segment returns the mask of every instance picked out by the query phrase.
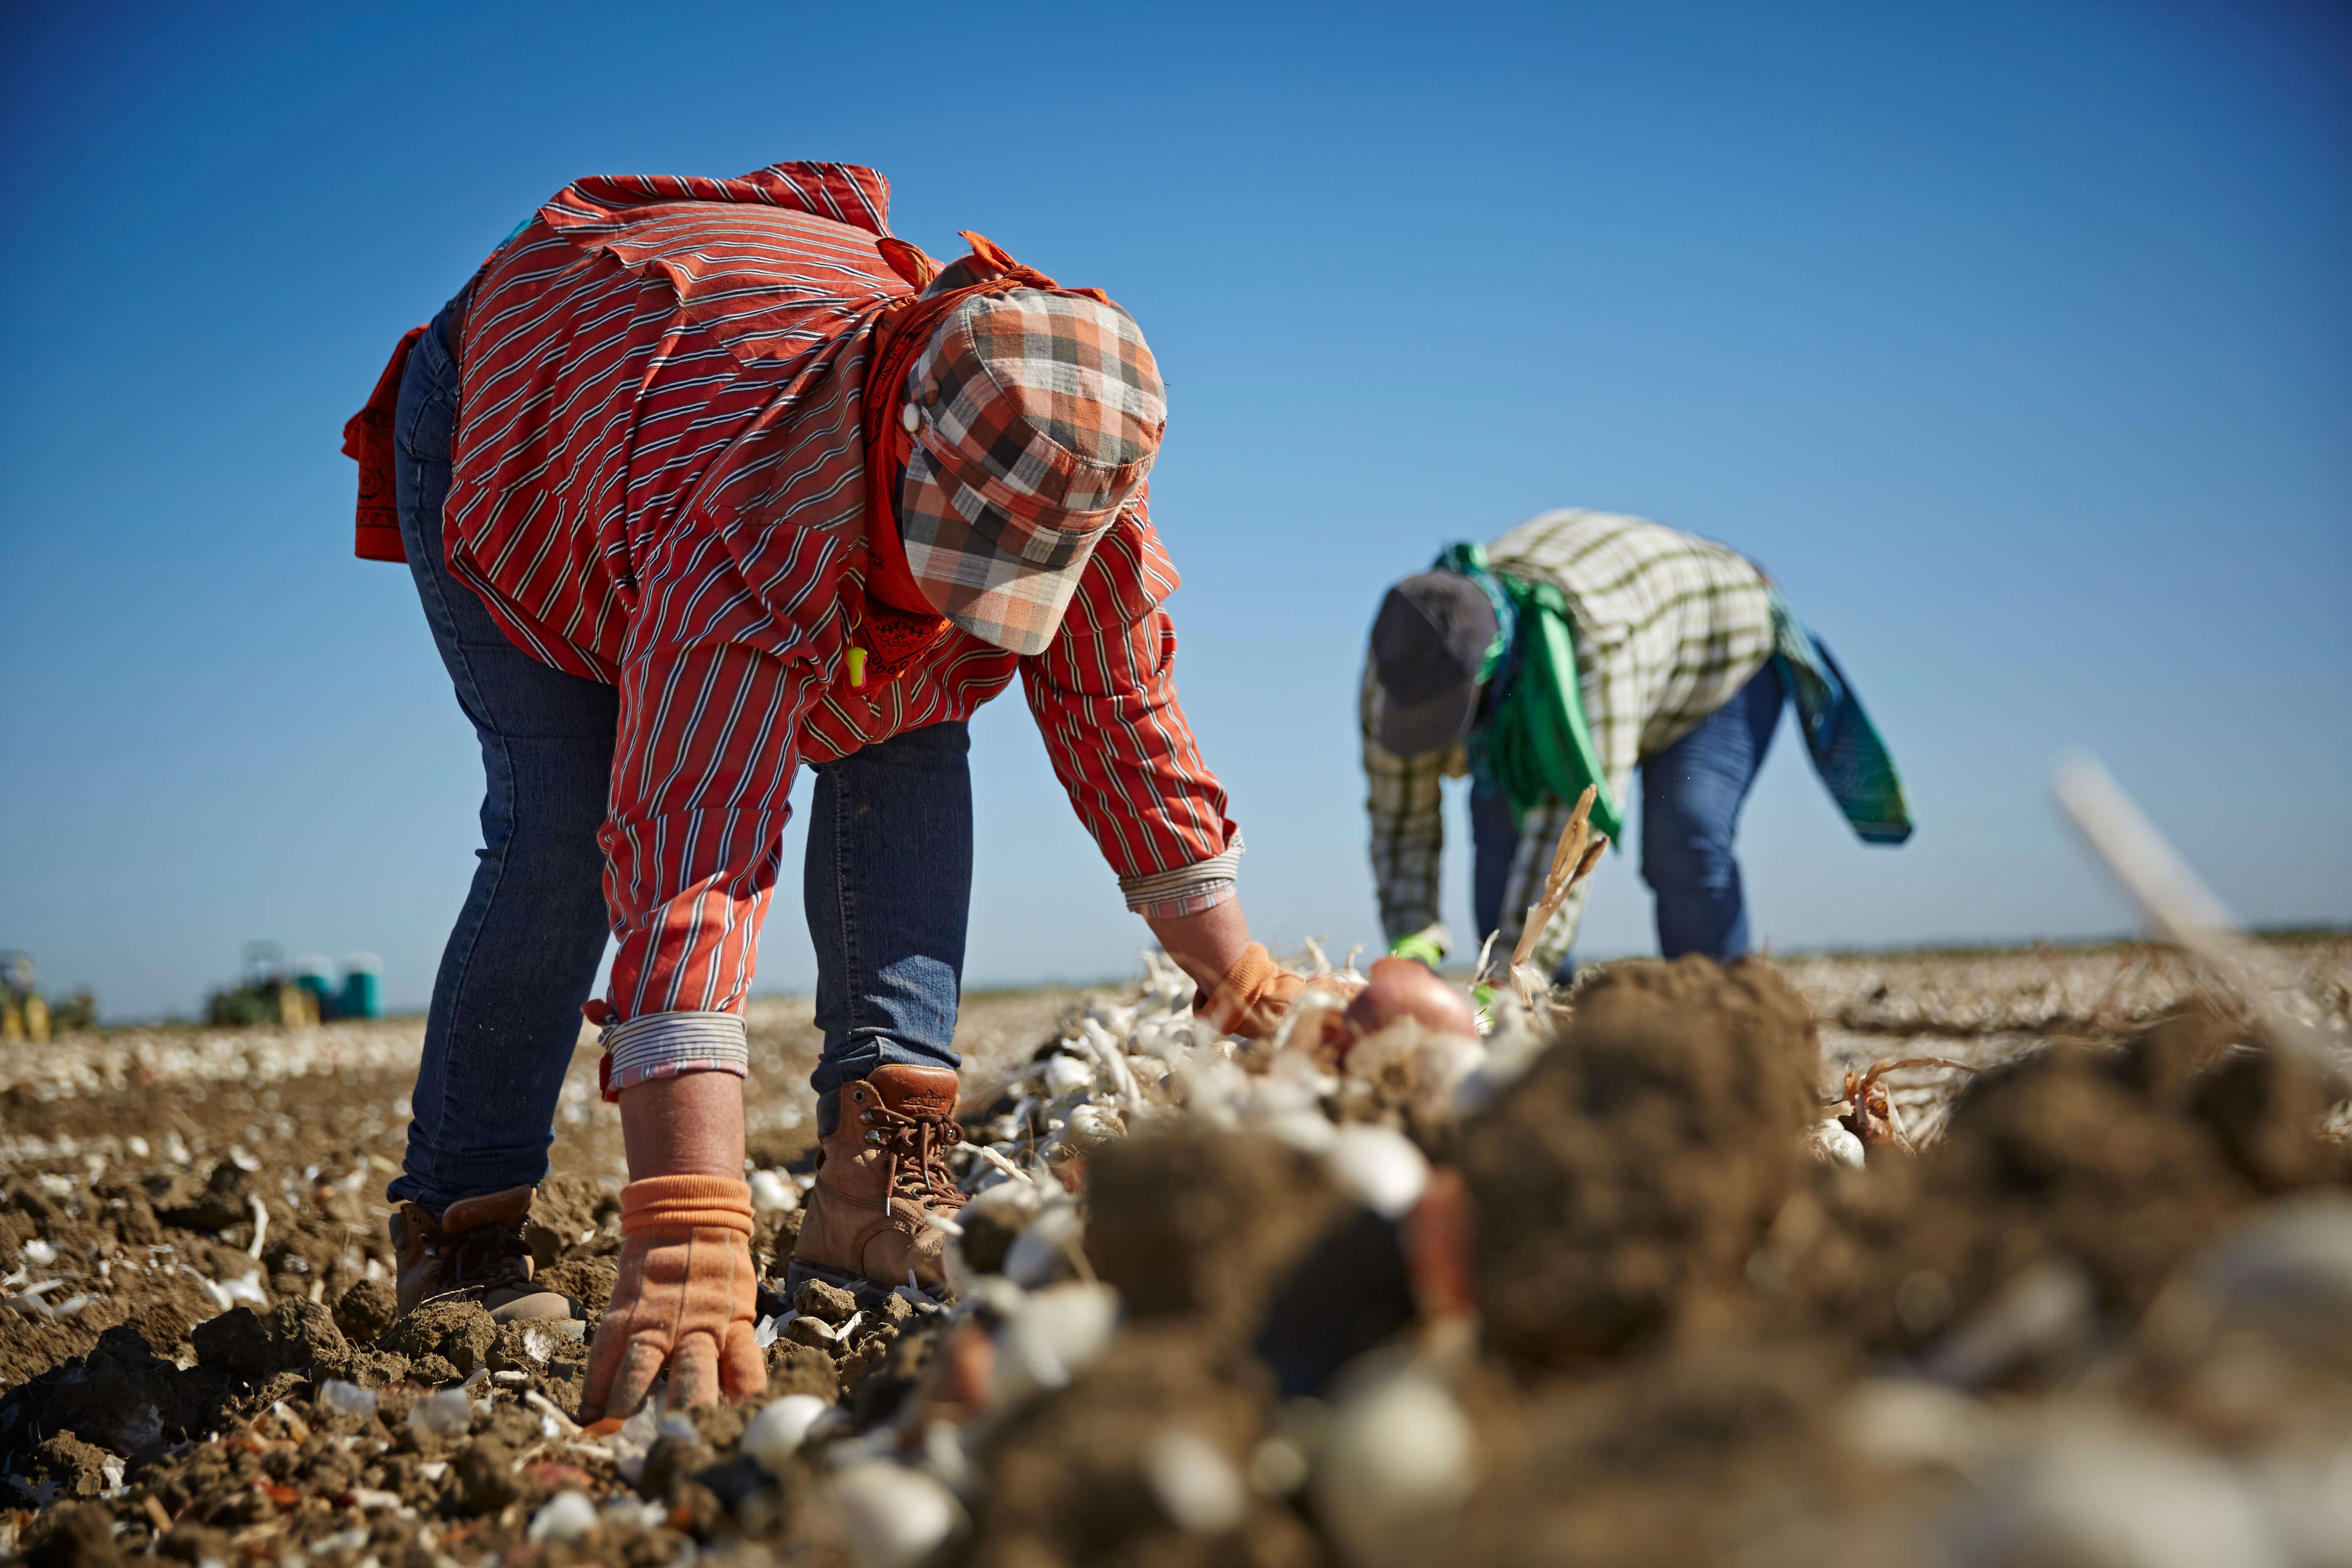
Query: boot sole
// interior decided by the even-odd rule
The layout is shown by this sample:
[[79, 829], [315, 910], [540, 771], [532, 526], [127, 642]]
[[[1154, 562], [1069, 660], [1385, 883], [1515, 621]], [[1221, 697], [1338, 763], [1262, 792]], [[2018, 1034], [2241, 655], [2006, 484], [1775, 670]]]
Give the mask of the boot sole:
[[860, 1309], [878, 1311], [899, 1287], [829, 1267], [812, 1265], [795, 1258], [787, 1269], [785, 1297], [787, 1304], [796, 1297], [803, 1284], [810, 1280], [817, 1280], [852, 1294]]

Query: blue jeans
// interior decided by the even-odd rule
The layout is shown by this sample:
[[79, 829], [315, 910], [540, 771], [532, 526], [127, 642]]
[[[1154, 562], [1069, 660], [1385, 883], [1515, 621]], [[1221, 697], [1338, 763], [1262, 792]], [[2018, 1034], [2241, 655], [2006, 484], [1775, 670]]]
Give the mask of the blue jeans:
[[1768, 661], [1743, 689], [1693, 731], [1643, 763], [1642, 876], [1653, 891], [1659, 951], [1668, 960], [1694, 952], [1725, 963], [1749, 951], [1749, 929], [1734, 841], [1739, 815], [1770, 744], [1787, 694], [1777, 664]]
[[[546, 1175], [555, 1110], [608, 932], [597, 832], [604, 819], [618, 714], [616, 689], [540, 664], [503, 636], [472, 587], [448, 572], [441, 537], [459, 384], [445, 310], [414, 349], [401, 388], [395, 418], [396, 500], [405, 553], [438, 651], [480, 743], [485, 776], [478, 864], [436, 978], [403, 1170], [387, 1193], [438, 1215], [450, 1202], [536, 1183]], [[807, 858], [807, 909], [819, 966], [817, 1016], [825, 1046], [813, 1081], [822, 1096], [889, 1061], [950, 1066], [970, 900], [972, 823], [965, 725], [951, 722], [905, 733], [818, 768]]]
[[805, 910], [818, 960], [814, 1020], [824, 1037], [824, 1051], [812, 1076], [820, 1133], [831, 1133], [838, 1118], [838, 1089], [885, 1065], [906, 1063], [955, 1068], [960, 1060], [950, 1047], [956, 1024], [971, 900], [973, 825], [967, 724], [949, 721], [900, 733], [832, 762], [815, 764], [803, 881]]
[[[1739, 814], [1768, 751], [1787, 694], [1777, 667], [1769, 661], [1748, 684], [1693, 731], [1642, 763], [1642, 876], [1653, 891], [1660, 953], [1669, 959], [1694, 952], [1725, 962], [1749, 951], [1749, 932], [1734, 841]], [[1500, 924], [1503, 891], [1519, 837], [1506, 797], [1500, 791], [1475, 784], [1471, 797], [1474, 914], [1482, 938]], [[1573, 961], [1564, 959], [1554, 979], [1562, 984], [1573, 977]]]

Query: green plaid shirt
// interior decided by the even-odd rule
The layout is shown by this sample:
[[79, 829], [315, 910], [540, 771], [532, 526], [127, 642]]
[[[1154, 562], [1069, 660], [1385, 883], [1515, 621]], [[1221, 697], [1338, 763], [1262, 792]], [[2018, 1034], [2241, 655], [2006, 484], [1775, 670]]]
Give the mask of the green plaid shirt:
[[[1643, 520], [1577, 509], [1542, 513], [1486, 546], [1492, 570], [1502, 577], [1549, 579], [1565, 594], [1574, 617], [1580, 701], [1612, 795], [1622, 810], [1638, 763], [1680, 739], [1738, 691], [1773, 653], [1774, 635], [1769, 587], [1758, 568], [1726, 547]], [[1360, 700], [1372, 868], [1389, 941], [1420, 931], [1439, 920], [1439, 873], [1444, 835], [1440, 781], [1468, 773], [1464, 747], [1412, 757], [1391, 754], [1377, 744], [1380, 692], [1368, 663]], [[1569, 814], [1570, 803], [1550, 802], [1527, 814], [1505, 889], [1499, 951], [1512, 948]], [[1569, 951], [1581, 910], [1580, 889], [1538, 942], [1532, 960], [1549, 973]]]

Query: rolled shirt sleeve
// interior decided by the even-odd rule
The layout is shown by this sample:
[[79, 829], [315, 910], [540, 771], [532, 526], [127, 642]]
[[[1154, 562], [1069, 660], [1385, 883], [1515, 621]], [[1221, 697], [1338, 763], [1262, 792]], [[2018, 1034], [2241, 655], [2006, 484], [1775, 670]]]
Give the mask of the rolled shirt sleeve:
[[1119, 885], [1130, 910], [1152, 918], [1175, 918], [1205, 911], [1235, 897], [1238, 861], [1245, 847], [1237, 833], [1230, 848], [1219, 856], [1170, 871], [1119, 879]]
[[743, 1017], [738, 1013], [697, 1011], [646, 1014], [604, 1028], [599, 1040], [606, 1055], [601, 1071], [603, 1091], [608, 1098], [639, 1083], [698, 1071], [717, 1070], [748, 1078], [748, 1046]]

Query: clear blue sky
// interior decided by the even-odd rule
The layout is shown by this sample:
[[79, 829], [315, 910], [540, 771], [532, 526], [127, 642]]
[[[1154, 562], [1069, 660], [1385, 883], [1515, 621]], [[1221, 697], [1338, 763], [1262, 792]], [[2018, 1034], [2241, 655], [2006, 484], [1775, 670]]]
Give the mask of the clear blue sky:
[[[1743, 831], [1755, 924], [1781, 947], [2111, 932], [2130, 918], [2053, 820], [2045, 775], [2062, 748], [2091, 746], [2250, 920], [2352, 920], [2352, 26], [2326, 5], [1961, 4], [1339, 6], [9, 5], [0, 34], [0, 945], [29, 948], [53, 987], [90, 983], [116, 1017], [193, 1009], [249, 938], [383, 955], [391, 1001], [419, 1005], [470, 868], [479, 766], [402, 571], [349, 557], [353, 470], [336, 445], [390, 350], [531, 206], [583, 173], [739, 173], [795, 156], [871, 163], [895, 183], [895, 227], [937, 252], [973, 227], [1069, 282], [1106, 286], [1143, 322], [1172, 394], [1154, 512], [1188, 583], [1175, 601], [1185, 702], [1248, 834], [1244, 897], [1268, 937], [1376, 938], [1351, 725], [1362, 640], [1381, 589], [1452, 538], [1485, 538], [1554, 505], [1629, 510], [1727, 540], [1769, 564], [1853, 673], [1906, 770], [1921, 828], [1904, 850], [1864, 849], [1847, 836], [1784, 727]], [[1013, 700], [975, 722], [979, 855], [972, 983], [1120, 973], [1144, 939], [1052, 781], [1024, 709]], [[1630, 856], [1612, 858], [1586, 925], [1588, 953], [1648, 949], [1649, 906]], [[763, 989], [810, 983], [795, 831], [764, 948]]]

